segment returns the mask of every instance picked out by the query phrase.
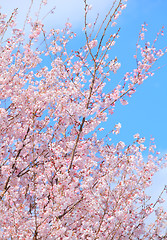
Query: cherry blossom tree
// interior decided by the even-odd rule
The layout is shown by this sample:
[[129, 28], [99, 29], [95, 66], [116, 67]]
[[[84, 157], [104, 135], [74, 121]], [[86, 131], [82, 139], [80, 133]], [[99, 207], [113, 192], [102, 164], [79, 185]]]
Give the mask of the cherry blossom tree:
[[[118, 101], [125, 106], [128, 102], [128, 98], [134, 94], [138, 86], [149, 77], [153, 76], [152, 67], [156, 61], [165, 54], [167, 48], [161, 49], [155, 48], [159, 35], [163, 35], [163, 29], [161, 29], [153, 43], [144, 41], [146, 29], [146, 24], [142, 25], [137, 44], [135, 56], [136, 62], [136, 68], [126, 73], [121, 81], [112, 90], [108, 83], [120, 67], [120, 63], [116, 57], [112, 60], [109, 54], [119, 35], [119, 27], [115, 34], [113, 29], [117, 19], [127, 4], [125, 0], [113, 1], [111, 7], [100, 25], [97, 24], [98, 18], [92, 23], [88, 22], [91, 6], [84, 0], [85, 21], [83, 31], [85, 38], [85, 44], [78, 50], [71, 50], [68, 43], [78, 36], [72, 31], [71, 25], [68, 21], [63, 29], [52, 29], [48, 33], [39, 18], [33, 21], [27, 16], [23, 29], [18, 29], [16, 24], [17, 8], [10, 17], [0, 13], [0, 35], [1, 39], [0, 56], [0, 164], [0, 239], [40, 239], [44, 240], [54, 239], [58, 240], [73, 239], [108, 240], [115, 239], [167, 239], [166, 226], [167, 214], [163, 209], [161, 205], [167, 187], [165, 186], [156, 202], [151, 202], [146, 190], [152, 183], [152, 177], [165, 164], [166, 156], [162, 157], [155, 150], [153, 138], [149, 147], [144, 146], [145, 139], [136, 133], [130, 146], [121, 141], [116, 144], [111, 141], [112, 134], [118, 134], [121, 127], [120, 122], [104, 137], [100, 134], [103, 130], [103, 124], [113, 113]], [[28, 39], [25, 34], [26, 24], [31, 27]], [[40, 8], [47, 4], [47, 1], [42, 1]], [[153, 221], [148, 223], [147, 219], [152, 216]], [[11, 37], [5, 37], [7, 30]]]

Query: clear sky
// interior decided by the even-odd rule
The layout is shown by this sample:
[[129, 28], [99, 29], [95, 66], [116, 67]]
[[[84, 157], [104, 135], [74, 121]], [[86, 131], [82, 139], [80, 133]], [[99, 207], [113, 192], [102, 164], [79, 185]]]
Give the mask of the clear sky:
[[[161, 59], [157, 66], [163, 66], [158, 70], [156, 71], [154, 77], [147, 79], [142, 85], [138, 87], [137, 91], [129, 101], [129, 105], [123, 106], [119, 105], [116, 109], [115, 114], [110, 118], [108, 123], [105, 125], [106, 131], [110, 130], [116, 123], [120, 122], [122, 126], [120, 134], [116, 136], [114, 141], [118, 141], [121, 140], [128, 144], [133, 141], [133, 135], [138, 132], [142, 137], [146, 137], [148, 145], [151, 136], [155, 138], [155, 142], [157, 146], [157, 150], [167, 154], [167, 55]], [[127, 9], [124, 10], [118, 21], [117, 27], [121, 27], [120, 37], [112, 51], [113, 57], [117, 56], [119, 62], [121, 62], [121, 68], [118, 72], [118, 75], [113, 75], [113, 81], [119, 81], [127, 71], [132, 71], [135, 66], [136, 68], [134, 57], [138, 35], [141, 26], [145, 21], [148, 25], [148, 31], [146, 35], [146, 40], [151, 42], [154, 38], [162, 26], [164, 26], [164, 37], [161, 37], [159, 42], [161, 46], [167, 46], [167, 0], [129, 0]], [[54, 13], [46, 19], [44, 20], [48, 28], [58, 28], [63, 26], [67, 18], [72, 22], [74, 31], [78, 34], [78, 43], [82, 43], [82, 34], [81, 30], [83, 26], [83, 0], [48, 0], [49, 4], [46, 11], [42, 11], [42, 17], [53, 7], [56, 6]], [[18, 17], [18, 23], [21, 25], [29, 7], [31, 0], [0, 0], [0, 4], [3, 12], [11, 13], [13, 9], [17, 7], [20, 14]], [[97, 12], [99, 12], [102, 20], [102, 18], [111, 5], [112, 0], [91, 0], [87, 1], [93, 4], [92, 19], [95, 17]], [[154, 180], [154, 185], [152, 189], [158, 193], [162, 190], [164, 184], [167, 184], [167, 170], [163, 170]], [[37, 6], [40, 1], [38, 0], [34, 0], [33, 11], [31, 12], [37, 11]]]

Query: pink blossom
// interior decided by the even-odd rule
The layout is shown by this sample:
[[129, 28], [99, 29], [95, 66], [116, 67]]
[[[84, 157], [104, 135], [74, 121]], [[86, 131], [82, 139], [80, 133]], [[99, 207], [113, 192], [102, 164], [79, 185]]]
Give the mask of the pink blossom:
[[137, 140], [140, 136], [138, 133], [133, 136], [136, 140], [137, 137]]
[[93, 40], [90, 42], [89, 43], [90, 50], [91, 49], [96, 47], [98, 43], [97, 40]]
[[88, 5], [88, 10], [91, 10], [92, 9], [92, 5]]
[[109, 65], [110, 71], [113, 71], [115, 74], [119, 68], [120, 68], [121, 64], [114, 60], [112, 60]]
[[42, 2], [45, 6], [47, 4], [47, 0], [42, 0]]
[[120, 101], [122, 105], [127, 105], [128, 103], [128, 101], [124, 99], [121, 98]]
[[127, 4], [122, 4], [121, 7], [122, 10], [126, 8], [127, 6]]
[[112, 22], [112, 27], [114, 27], [117, 23], [116, 22]]
[[117, 134], [116, 135], [120, 133], [121, 123], [117, 123], [119, 124], [116, 124], [114, 128], [113, 133]]

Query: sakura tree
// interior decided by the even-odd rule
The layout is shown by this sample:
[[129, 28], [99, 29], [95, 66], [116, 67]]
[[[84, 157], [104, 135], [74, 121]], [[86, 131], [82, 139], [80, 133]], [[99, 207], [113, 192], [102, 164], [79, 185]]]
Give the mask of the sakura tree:
[[[152, 138], [148, 148], [144, 145], [145, 139], [135, 134], [131, 146], [121, 141], [114, 145], [111, 139], [113, 134], [118, 134], [121, 126], [119, 122], [105, 137], [101, 137], [103, 123], [114, 113], [114, 109], [119, 101], [125, 106], [128, 102], [128, 98], [134, 94], [138, 86], [149, 77], [153, 75], [152, 68], [155, 62], [165, 54], [166, 48], [159, 50], [156, 46], [159, 35], [163, 35], [163, 29], [161, 29], [153, 43], [143, 41], [147, 25], [142, 25], [135, 53], [136, 68], [124, 75], [122, 80], [111, 90], [108, 83], [121, 66], [117, 58], [111, 59], [110, 52], [119, 35], [119, 28], [115, 33], [112, 27], [116, 25], [116, 20], [126, 6], [126, 0], [112, 1], [111, 7], [99, 26], [97, 18], [92, 24], [87, 20], [91, 7], [86, 0], [84, 0], [85, 21], [83, 30], [85, 37], [85, 44], [78, 50], [71, 50], [68, 44], [77, 36], [71, 29], [71, 25], [68, 21], [63, 29], [52, 29], [48, 33], [39, 18], [33, 21], [27, 16], [23, 29], [18, 29], [16, 24], [17, 14], [17, 8], [10, 17], [0, 13], [0, 32], [1, 36], [0, 59], [0, 167], [0, 239], [40, 239], [44, 240], [87, 239], [93, 240], [100, 239], [113, 240], [142, 239], [167, 239], [166, 226], [167, 214], [163, 209], [161, 205], [167, 187], [165, 186], [156, 202], [152, 202], [146, 191], [152, 183], [152, 177], [165, 164], [166, 156], [160, 158], [159, 153], [155, 151], [155, 145]], [[25, 34], [26, 24], [31, 27], [28, 39]], [[40, 6], [40, 10], [48, 2], [43, 0]], [[6, 37], [6, 31], [10, 32], [10, 37]], [[153, 221], [146, 220], [152, 216]]]

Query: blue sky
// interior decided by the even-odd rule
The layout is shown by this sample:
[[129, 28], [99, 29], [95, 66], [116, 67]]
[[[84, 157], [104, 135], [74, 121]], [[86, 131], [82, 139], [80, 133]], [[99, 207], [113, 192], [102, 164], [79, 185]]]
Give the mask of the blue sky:
[[[157, 146], [157, 150], [167, 154], [167, 56], [164, 56], [159, 62], [157, 66], [161, 66], [163, 67], [156, 71], [154, 76], [146, 80], [142, 85], [138, 87], [137, 91], [129, 100], [129, 104], [125, 106], [118, 105], [114, 113], [107, 124], [105, 124], [105, 132], [111, 129], [116, 123], [120, 122], [122, 126], [120, 134], [112, 139], [115, 141], [123, 140], [127, 145], [133, 141], [133, 135], [138, 132], [142, 137], [146, 137], [148, 145], [151, 136], [155, 138], [155, 142]], [[167, 46], [167, 13], [166, 15], [167, 4], [167, 0], [129, 0], [127, 9], [124, 10], [118, 21], [117, 27], [121, 27], [120, 36], [114, 48], [112, 49], [111, 56], [117, 56], [120, 63], [121, 61], [121, 69], [119, 70], [117, 75], [112, 75], [115, 82], [120, 80], [127, 71], [132, 71], [134, 67], [136, 67], [133, 55], [135, 54], [136, 44], [141, 25], [145, 22], [148, 24], [148, 31], [146, 35], [146, 40], [151, 42], [154, 38], [162, 26], [164, 26], [164, 37], [161, 37], [158, 45], [163, 47]], [[68, 16], [73, 25], [73, 29], [78, 35], [78, 42], [82, 43], [82, 38], [83, 36], [81, 30], [83, 26], [83, 0], [48, 0], [49, 4], [46, 10], [41, 12], [43, 17], [50, 9], [56, 5], [55, 13], [45, 19], [46, 26], [49, 28], [55, 27], [56, 28], [63, 27], [63, 26]], [[14, 8], [19, 7], [18, 23], [21, 26], [31, 0], [21, 1], [23, 0], [5, 0], [0, 0], [0, 5], [2, 6], [2, 10], [10, 14]], [[93, 3], [92, 20], [95, 16], [98, 11], [102, 19], [113, 0], [92, 0], [88, 2]], [[152, 191], [160, 193], [164, 184], [167, 184], [167, 170], [163, 170], [160, 174], [155, 177]], [[32, 10], [33, 14], [37, 9], [37, 4], [39, 4], [39, 0], [36, 0]]]
[[[115, 114], [115, 118], [121, 118], [122, 128], [121, 133], [123, 137], [128, 135], [130, 138], [130, 135], [137, 131], [143, 136], [149, 139], [151, 135], [155, 138], [158, 149], [164, 152], [167, 148], [167, 125], [166, 127], [167, 119], [167, 64], [163, 67], [155, 72], [155, 76], [146, 80], [143, 85], [139, 86], [136, 93], [132, 98], [128, 105], [121, 108], [119, 112]], [[163, 25], [166, 26], [164, 38], [160, 38], [159, 42], [163, 47], [167, 42], [167, 15], [165, 9], [167, 9], [167, 1], [157, 0], [146, 0], [135, 1], [129, 0], [129, 6], [122, 15], [122, 19], [120, 19], [120, 24], [122, 28], [120, 35], [120, 41], [118, 51], [118, 57], [122, 64], [122, 68], [128, 71], [130, 71], [133, 67], [134, 62], [133, 57], [135, 50], [135, 44], [137, 40], [137, 35], [141, 25], [145, 21], [148, 25], [148, 31], [146, 35], [147, 40], [151, 41], [156, 34]], [[167, 63], [166, 55], [158, 64], [162, 66]]]

